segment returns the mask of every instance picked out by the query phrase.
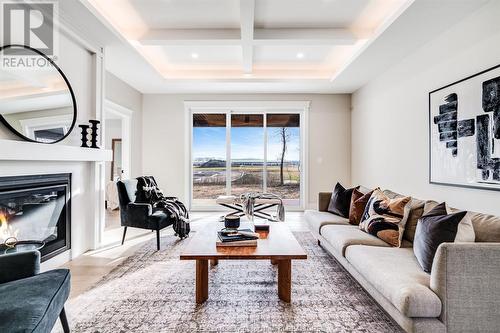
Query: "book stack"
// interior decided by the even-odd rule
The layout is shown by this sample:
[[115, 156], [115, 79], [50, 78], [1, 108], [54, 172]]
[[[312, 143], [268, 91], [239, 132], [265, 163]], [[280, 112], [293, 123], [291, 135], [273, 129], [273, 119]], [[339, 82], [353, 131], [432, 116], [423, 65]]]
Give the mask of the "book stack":
[[259, 236], [258, 234], [249, 229], [238, 229], [240, 230], [228, 231], [218, 231], [218, 239], [216, 243], [216, 247], [228, 247], [243, 246], [256, 247]]

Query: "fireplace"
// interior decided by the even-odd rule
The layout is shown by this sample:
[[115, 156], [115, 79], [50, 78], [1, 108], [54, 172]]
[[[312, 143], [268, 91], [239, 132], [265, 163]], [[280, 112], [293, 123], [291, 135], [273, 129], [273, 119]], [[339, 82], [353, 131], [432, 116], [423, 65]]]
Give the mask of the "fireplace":
[[70, 231], [71, 223], [70, 201], [71, 193], [71, 174], [51, 174], [47, 175], [37, 175], [0, 177], [0, 244], [10, 237], [14, 237], [19, 241], [45, 241], [45, 246], [40, 250], [42, 259], [44, 261], [71, 248], [71, 235]]

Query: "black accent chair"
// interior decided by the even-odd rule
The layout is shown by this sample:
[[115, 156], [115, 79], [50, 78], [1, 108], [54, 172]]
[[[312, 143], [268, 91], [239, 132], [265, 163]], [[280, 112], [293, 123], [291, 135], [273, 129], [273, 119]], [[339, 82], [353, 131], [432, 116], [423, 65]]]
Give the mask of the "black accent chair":
[[0, 332], [23, 332], [42, 333], [51, 332], [59, 316], [64, 333], [70, 332], [64, 308], [65, 303], [70, 293], [70, 271], [66, 269], [57, 269], [38, 274], [40, 269], [40, 253], [36, 251], [0, 255], [0, 294], [2, 298], [0, 305]]
[[135, 196], [137, 185], [137, 180], [135, 179], [117, 181], [118, 194], [120, 210], [121, 224], [124, 228], [124, 230], [121, 244], [123, 245], [126, 235], [127, 227], [132, 227], [151, 230], [156, 230], [157, 242], [157, 250], [160, 250], [160, 230], [173, 224], [173, 219], [168, 216], [163, 209], [153, 209], [151, 204], [143, 203], [135, 203]]

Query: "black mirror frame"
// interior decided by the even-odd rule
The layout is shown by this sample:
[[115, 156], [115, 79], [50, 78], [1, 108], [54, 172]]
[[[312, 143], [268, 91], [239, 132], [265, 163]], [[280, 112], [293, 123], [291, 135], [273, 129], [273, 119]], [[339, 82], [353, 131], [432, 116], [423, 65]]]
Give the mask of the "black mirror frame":
[[50, 142], [40, 142], [33, 139], [27, 137], [20, 133], [10, 125], [6, 119], [0, 114], [0, 121], [12, 132], [19, 137], [27, 141], [36, 143], [47, 144], [52, 144], [60, 142], [69, 136], [75, 126], [77, 118], [77, 105], [75, 96], [72, 87], [67, 78], [61, 69], [55, 64], [53, 60], [49, 58], [46, 54], [34, 48], [24, 45], [12, 44], [10, 45], [0, 46], [0, 53], [5, 49], [12, 48], [22, 48], [30, 50], [46, 59], [59, 73], [65, 82], [70, 92], [73, 104], [73, 120], [71, 125], [67, 133], [60, 139], [56, 141]]

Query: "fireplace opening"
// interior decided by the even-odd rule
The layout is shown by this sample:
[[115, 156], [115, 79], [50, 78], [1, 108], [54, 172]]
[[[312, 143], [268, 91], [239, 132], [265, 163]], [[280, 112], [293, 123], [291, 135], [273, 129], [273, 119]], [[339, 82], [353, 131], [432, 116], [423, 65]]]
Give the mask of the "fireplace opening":
[[71, 248], [70, 218], [71, 174], [51, 174], [49, 175], [39, 175], [0, 177], [0, 245], [7, 240], [28, 241], [41, 241], [46, 244], [40, 249], [42, 262]]

